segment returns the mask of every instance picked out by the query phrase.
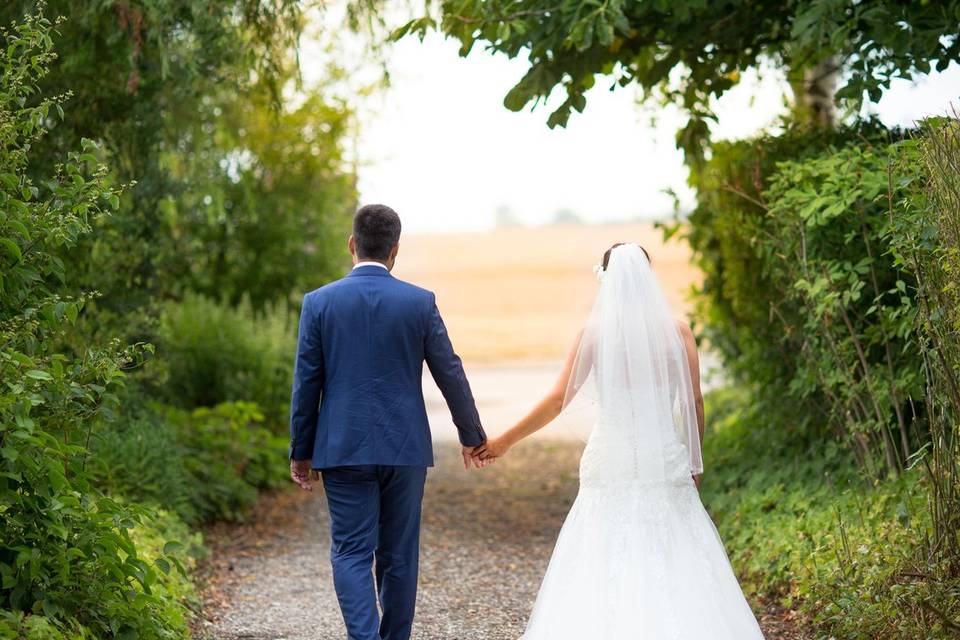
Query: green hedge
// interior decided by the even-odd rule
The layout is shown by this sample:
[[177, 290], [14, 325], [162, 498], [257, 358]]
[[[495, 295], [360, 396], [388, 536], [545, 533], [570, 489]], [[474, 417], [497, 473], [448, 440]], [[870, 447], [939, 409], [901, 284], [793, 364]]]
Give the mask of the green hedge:
[[[280, 427], [289, 389], [290, 331], [279, 315], [261, 319], [196, 298], [168, 307], [164, 318], [169, 358], [149, 362], [150, 375], [130, 376], [146, 362], [152, 347], [97, 340], [78, 327], [90, 310], [91, 294], [71, 294], [63, 254], [91, 231], [94, 222], [119, 206], [124, 189], [112, 183], [102, 150], [89, 139], [54, 167], [33, 166], [35, 143], [65, 115], [60, 99], [44, 98], [36, 89], [53, 60], [51, 23], [41, 16], [30, 16], [4, 33], [0, 56], [0, 367], [0, 595], [0, 639], [166, 639], [189, 637], [191, 610], [199, 605], [190, 574], [195, 558], [203, 552], [200, 538], [188, 526], [217, 518], [240, 519], [261, 490], [285, 479], [287, 438]], [[157, 395], [183, 403], [178, 409], [146, 400]], [[266, 414], [250, 399], [264, 403]]]
[[222, 403], [213, 408], [199, 408], [191, 411], [160, 405], [149, 405], [130, 417], [104, 427], [93, 436], [91, 468], [98, 486], [105, 491], [141, 503], [161, 505], [192, 525], [220, 519], [241, 520], [262, 489], [276, 487], [286, 480], [288, 437], [277, 435], [264, 426], [264, 417], [255, 403]]
[[178, 591], [179, 578], [167, 579], [171, 571], [184, 572], [179, 544], [138, 546], [138, 528], [150, 527], [150, 512], [139, 505], [126, 505], [95, 488], [88, 468], [89, 452], [85, 445], [94, 429], [115, 417], [126, 370], [141, 362], [143, 348], [109, 344], [82, 344], [76, 352], [61, 348], [90, 296], [67, 296], [61, 290], [67, 275], [60, 254], [90, 231], [91, 221], [118, 206], [121, 189], [110, 184], [107, 169], [99, 163], [99, 149], [89, 140], [54, 166], [30, 167], [35, 142], [64, 115], [60, 100], [40, 96], [37, 87], [53, 60], [50, 22], [32, 15], [4, 32], [0, 56], [0, 329], [0, 519], [0, 637], [133, 638], [145, 640], [182, 637], [186, 634], [184, 606], [171, 593]]
[[832, 441], [800, 445], [784, 431], [770, 429], [768, 413], [740, 388], [718, 390], [707, 394], [707, 413], [711, 428], [703, 444], [706, 467], [702, 499], [717, 525], [745, 591], [777, 600], [802, 614], [798, 624], [818, 638], [873, 640], [879, 638], [930, 639], [950, 637], [938, 611], [949, 620], [960, 616], [960, 581], [944, 572], [933, 580], [928, 566], [918, 565], [916, 553], [932, 530], [927, 502], [930, 484], [921, 468], [914, 469], [897, 479], [882, 481], [864, 479], [846, 450]]
[[191, 295], [179, 302], [169, 302], [164, 308], [161, 320], [161, 329], [156, 345], [159, 361], [155, 364], [167, 372], [161, 390], [168, 403], [185, 408], [214, 406], [229, 401], [256, 402], [262, 409], [269, 426], [285, 434], [291, 385], [294, 350], [294, 317], [285, 311], [274, 311], [257, 315], [246, 305], [235, 308], [195, 295]]
[[[696, 177], [700, 204], [691, 216], [687, 237], [704, 272], [699, 307], [703, 335], [721, 355], [736, 380], [755, 389], [757, 401], [768, 401], [771, 412], [786, 419], [782, 422], [813, 437], [834, 436], [849, 446], [863, 468], [877, 477], [905, 469], [929, 440], [927, 356], [959, 338], [940, 336], [934, 349], [925, 347], [937, 334], [921, 300], [922, 279], [931, 280], [949, 265], [936, 256], [951, 243], [938, 227], [938, 221], [950, 222], [950, 205], [930, 210], [926, 189], [940, 174], [939, 193], [948, 194], [957, 189], [957, 169], [950, 167], [948, 148], [934, 158], [928, 143], [957, 128], [956, 120], [932, 121], [906, 139], [892, 140], [890, 134], [868, 127], [813, 136], [809, 131], [790, 131], [781, 136], [719, 145], [713, 158]], [[923, 295], [947, 314], [951, 303], [937, 303], [933, 287]]]
[[960, 536], [960, 295], [956, 284], [960, 261], [960, 123], [956, 117], [927, 120], [907, 136], [891, 135], [871, 125], [823, 134], [794, 130], [780, 136], [718, 145], [713, 157], [695, 179], [700, 190], [698, 208], [691, 217], [688, 236], [706, 276], [699, 300], [704, 336], [720, 352], [745, 396], [721, 402], [724, 425], [711, 446], [720, 477], [707, 494], [728, 535], [736, 560], [762, 592], [796, 600], [812, 625], [826, 636], [850, 638], [939, 638], [960, 628]]

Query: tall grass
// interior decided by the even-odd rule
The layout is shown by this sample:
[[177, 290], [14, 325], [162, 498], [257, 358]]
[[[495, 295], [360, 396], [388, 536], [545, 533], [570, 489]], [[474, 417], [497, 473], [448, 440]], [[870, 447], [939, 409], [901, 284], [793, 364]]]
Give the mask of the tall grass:
[[[925, 390], [925, 409], [929, 431], [929, 449], [917, 457], [917, 463], [924, 465], [929, 481], [929, 507], [931, 526], [918, 550], [914, 569], [905, 577], [935, 585], [931, 592], [916, 599], [919, 615], [936, 620], [955, 636], [960, 637], [960, 460], [960, 120], [955, 117], [929, 121], [903, 160], [919, 164], [921, 177], [913, 186], [912, 195], [907, 201], [909, 213], [898, 227], [901, 239], [895, 247], [895, 254], [915, 275], [918, 301], [917, 337], [924, 364]], [[891, 205], [891, 218], [896, 215]]]
[[927, 398], [931, 436], [931, 452], [929, 468], [934, 486], [932, 509], [936, 533], [928, 549], [931, 555], [940, 550], [953, 558], [954, 570], [960, 569], [956, 564], [960, 559], [960, 482], [960, 379], [960, 120], [949, 120], [942, 127], [930, 128], [919, 146], [926, 179], [920, 214], [937, 237], [925, 258], [916, 256], [915, 265], [921, 304], [921, 330], [927, 341], [925, 355], [927, 382]]
[[197, 295], [189, 295], [183, 301], [167, 304], [163, 312], [160, 335], [156, 347], [160, 365], [166, 367], [167, 375], [163, 388], [168, 402], [178, 407], [212, 407], [224, 402], [243, 401], [256, 403], [264, 413], [267, 425], [281, 432], [287, 419], [294, 350], [294, 316], [284, 310], [269, 310], [263, 314], [255, 314], [247, 303], [234, 308]]

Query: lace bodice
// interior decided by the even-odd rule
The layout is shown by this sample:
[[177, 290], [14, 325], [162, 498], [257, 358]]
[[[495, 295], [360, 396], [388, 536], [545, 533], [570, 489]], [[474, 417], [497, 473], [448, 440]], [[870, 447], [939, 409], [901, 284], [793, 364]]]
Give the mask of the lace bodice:
[[666, 436], [666, 441], [662, 443], [662, 450], [644, 450], [625, 429], [619, 429], [600, 423], [593, 430], [580, 460], [580, 485], [588, 487], [639, 485], [685, 484], [691, 482], [689, 455], [684, 445], [675, 437]]

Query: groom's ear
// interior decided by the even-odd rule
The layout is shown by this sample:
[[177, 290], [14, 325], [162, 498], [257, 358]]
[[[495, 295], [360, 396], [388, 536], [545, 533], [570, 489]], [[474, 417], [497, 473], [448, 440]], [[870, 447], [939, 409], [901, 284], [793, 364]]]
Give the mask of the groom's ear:
[[355, 239], [353, 233], [348, 237], [347, 246], [349, 251], [352, 256], [356, 257], [356, 246]]
[[396, 243], [391, 250], [386, 263], [388, 268], [388, 270], [392, 270], [395, 265], [399, 249], [399, 243]]

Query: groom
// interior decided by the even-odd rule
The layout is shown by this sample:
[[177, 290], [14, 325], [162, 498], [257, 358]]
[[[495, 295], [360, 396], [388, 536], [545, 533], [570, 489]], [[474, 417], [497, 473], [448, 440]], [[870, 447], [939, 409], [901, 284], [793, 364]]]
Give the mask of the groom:
[[[427, 364], [450, 409], [461, 442], [464, 465], [484, 466], [473, 453], [486, 439], [464, 370], [452, 347], [432, 293], [390, 276], [398, 253], [401, 224], [398, 215], [385, 205], [366, 205], [357, 211], [348, 245], [355, 267], [346, 277], [306, 294], [302, 307], [291, 406], [291, 478], [304, 489], [311, 490], [311, 471], [319, 469], [330, 510], [334, 583], [350, 640], [408, 640], [411, 632], [417, 587], [421, 506], [427, 467], [433, 465], [432, 443], [421, 385], [423, 362]], [[384, 614], [378, 621], [377, 596]]]

